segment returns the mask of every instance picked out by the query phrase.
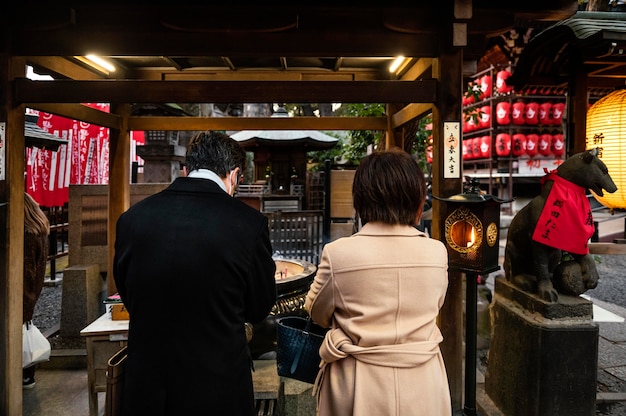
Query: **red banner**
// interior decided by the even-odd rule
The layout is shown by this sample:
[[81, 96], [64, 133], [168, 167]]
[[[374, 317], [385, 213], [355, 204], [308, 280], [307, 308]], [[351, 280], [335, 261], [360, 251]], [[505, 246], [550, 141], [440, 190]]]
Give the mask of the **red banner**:
[[[107, 184], [109, 169], [109, 129], [99, 126], [46, 113], [40, 111], [37, 125], [45, 131], [67, 141], [67, 145], [63, 145], [56, 151], [33, 148], [26, 148], [26, 190], [40, 205], [48, 207], [57, 206], [62, 206], [69, 201], [69, 184]], [[141, 167], [144, 163], [136, 154], [135, 147], [145, 143], [143, 131], [131, 132], [131, 162], [137, 161]], [[101, 111], [109, 112], [110, 104], [84, 104]]]
[[[67, 145], [61, 145], [57, 152], [33, 147], [26, 149], [26, 190], [41, 206], [61, 206], [69, 200], [69, 184], [108, 184], [109, 156], [109, 129], [76, 120], [41, 112], [37, 124], [45, 131], [67, 141]], [[109, 104], [85, 104], [101, 111], [109, 112]]]

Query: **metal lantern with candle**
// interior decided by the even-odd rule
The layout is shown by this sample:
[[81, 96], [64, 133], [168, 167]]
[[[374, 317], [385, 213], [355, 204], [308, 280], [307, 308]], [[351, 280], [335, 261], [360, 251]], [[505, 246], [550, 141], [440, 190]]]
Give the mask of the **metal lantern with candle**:
[[436, 198], [447, 203], [444, 213], [445, 240], [449, 255], [449, 269], [469, 273], [484, 274], [499, 270], [499, 239], [500, 205], [505, 202], [511, 202], [481, 193], [478, 179], [472, 177], [468, 189], [463, 193], [455, 195], [448, 198]]
[[464, 416], [476, 416], [476, 345], [477, 323], [477, 279], [479, 274], [485, 274], [499, 270], [499, 239], [500, 205], [505, 202], [511, 202], [481, 192], [478, 179], [470, 178], [468, 186], [463, 193], [446, 198], [433, 197], [446, 203], [444, 211], [445, 240], [449, 255], [448, 262], [449, 269], [466, 273], [466, 332], [465, 395]]

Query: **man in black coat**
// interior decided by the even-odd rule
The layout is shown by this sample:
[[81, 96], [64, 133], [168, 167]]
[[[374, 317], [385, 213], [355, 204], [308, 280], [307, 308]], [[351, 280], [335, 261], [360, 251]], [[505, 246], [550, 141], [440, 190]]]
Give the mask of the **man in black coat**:
[[267, 219], [259, 212], [233, 197], [241, 170], [245, 165], [245, 153], [236, 141], [220, 132], [200, 133], [189, 142], [185, 163], [186, 176], [178, 178], [166, 189], [137, 203], [121, 215], [117, 223], [113, 275], [120, 295], [130, 315], [127, 368], [122, 403], [123, 415], [255, 415], [250, 357], [244, 322], [256, 323], [266, 318], [276, 300], [275, 271]]

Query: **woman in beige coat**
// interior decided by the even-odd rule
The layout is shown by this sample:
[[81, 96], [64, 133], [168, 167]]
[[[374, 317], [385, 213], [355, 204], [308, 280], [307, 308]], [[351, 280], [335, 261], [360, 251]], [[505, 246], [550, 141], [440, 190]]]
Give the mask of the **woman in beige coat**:
[[353, 187], [354, 210], [365, 224], [357, 234], [331, 242], [325, 246], [316, 276], [307, 295], [305, 307], [315, 322], [330, 329], [320, 350], [322, 361], [315, 391], [318, 395], [317, 413], [322, 416], [412, 416], [419, 415], [430, 416], [451, 415], [451, 403], [445, 367], [439, 347], [443, 337], [435, 321], [444, 300], [448, 284], [446, 248], [441, 242], [428, 237], [414, 227], [420, 216], [426, 193], [424, 175], [409, 154], [399, 149], [373, 153], [362, 161], [355, 175]]

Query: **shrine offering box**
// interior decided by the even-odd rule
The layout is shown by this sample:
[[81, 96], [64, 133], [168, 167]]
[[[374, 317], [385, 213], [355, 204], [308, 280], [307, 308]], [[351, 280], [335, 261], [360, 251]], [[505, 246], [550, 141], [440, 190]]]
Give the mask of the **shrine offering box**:
[[118, 293], [110, 296], [106, 298], [104, 302], [106, 306], [110, 309], [112, 320], [129, 320], [129, 314]]

